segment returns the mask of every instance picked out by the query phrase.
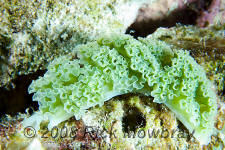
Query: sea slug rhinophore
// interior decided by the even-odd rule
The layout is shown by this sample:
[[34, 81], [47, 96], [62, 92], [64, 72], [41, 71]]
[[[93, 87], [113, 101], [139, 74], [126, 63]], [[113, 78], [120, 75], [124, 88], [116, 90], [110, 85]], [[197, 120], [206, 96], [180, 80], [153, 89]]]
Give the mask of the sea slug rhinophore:
[[[137, 40], [128, 35], [112, 35], [109, 37], [103, 37], [95, 41], [75, 47], [71, 55], [63, 56], [56, 59], [48, 65], [48, 70], [44, 76], [33, 82], [28, 89], [29, 93], [34, 93], [33, 100], [38, 101], [40, 110], [38, 115], [40, 120], [44, 118], [39, 115], [48, 116], [50, 128], [71, 116], [75, 116], [79, 120], [88, 108], [98, 105], [102, 106], [104, 102], [115, 96], [127, 93], [141, 93], [145, 95], [154, 97], [154, 102], [159, 103], [163, 103], [176, 114], [177, 118], [182, 122], [191, 133], [194, 131], [194, 137], [199, 140], [201, 144], [207, 144], [209, 141], [214, 129], [214, 121], [217, 111], [216, 95], [212, 88], [212, 84], [207, 78], [205, 73], [201, 66], [196, 63], [194, 59], [190, 56], [188, 51], [178, 50], [172, 50], [170, 46], [161, 41], [148, 38], [140, 38]], [[23, 123], [28, 124], [34, 117], [27, 120]]]

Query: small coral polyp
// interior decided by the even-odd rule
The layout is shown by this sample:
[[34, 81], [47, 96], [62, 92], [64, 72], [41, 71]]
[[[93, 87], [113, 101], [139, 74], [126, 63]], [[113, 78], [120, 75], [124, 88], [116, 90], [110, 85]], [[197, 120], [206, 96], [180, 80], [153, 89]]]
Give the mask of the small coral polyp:
[[[153, 96], [156, 103], [163, 103], [175, 113], [178, 118], [187, 128], [191, 134], [194, 130], [194, 136], [199, 140], [201, 144], [207, 144], [209, 141], [214, 129], [214, 121], [217, 111], [216, 95], [212, 88], [213, 86], [207, 78], [205, 73], [201, 66], [196, 63], [194, 59], [190, 56], [188, 51], [178, 50], [172, 50], [170, 46], [161, 41], [155, 40], [151, 38], [140, 38], [137, 40], [128, 35], [116, 35], [109, 37], [104, 37], [100, 38], [96, 41], [90, 42], [86, 44], [77, 46], [70, 56], [63, 56], [56, 59], [48, 65], [48, 70], [45, 75], [32, 83], [29, 88], [29, 93], [34, 93], [33, 100], [39, 103], [40, 114], [50, 114], [56, 117], [49, 117], [50, 123], [56, 118], [62, 117], [59, 122], [68, 118], [68, 114], [73, 115], [79, 120], [88, 108], [98, 105], [102, 106], [104, 102], [115, 96], [128, 93], [141, 93], [148, 96]], [[78, 59], [74, 57], [76, 54]]]

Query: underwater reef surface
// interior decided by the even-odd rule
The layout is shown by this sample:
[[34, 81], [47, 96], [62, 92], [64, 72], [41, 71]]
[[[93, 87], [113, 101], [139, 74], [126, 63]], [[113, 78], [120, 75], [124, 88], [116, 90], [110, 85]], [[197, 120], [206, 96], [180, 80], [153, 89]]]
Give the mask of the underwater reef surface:
[[[77, 121], [72, 118], [58, 125], [59, 130], [65, 127], [68, 128], [68, 134], [65, 138], [60, 138], [60, 134], [56, 137], [52, 137], [51, 132], [47, 128], [47, 122], [43, 123], [41, 129], [37, 134], [36, 138], [25, 138], [22, 131], [10, 137], [10, 141], [7, 141], [7, 145], [2, 144], [2, 148], [12, 149], [16, 146], [21, 149], [26, 148], [29, 143], [31, 148], [32, 143], [39, 143], [41, 148], [45, 147], [47, 149], [55, 148], [62, 149], [98, 149], [96, 148], [105, 149], [158, 149], [200, 149], [201, 147], [198, 142], [194, 139], [177, 119], [174, 113], [173, 113], [166, 107], [153, 102], [153, 98], [141, 95], [127, 94], [129, 95], [118, 96], [107, 102], [101, 107], [97, 106], [87, 111], [81, 120]], [[73, 131], [73, 137], [75, 133], [77, 136], [72, 138], [68, 135]], [[40, 138], [43, 134], [46, 138]], [[5, 136], [5, 142], [7, 140]]]
[[157, 1], [153, 0], [100, 0], [96, 1], [90, 0], [81, 1], [77, 0], [68, 0], [63, 2], [59, 1], [32, 1], [4, 0], [0, 2], [0, 31], [0, 61], [1, 65], [0, 72], [0, 87], [8, 90], [15, 88], [15, 79], [21, 75], [26, 75], [31, 74], [39, 70], [45, 70], [48, 63], [58, 56], [63, 55], [69, 52], [71, 48], [77, 45], [94, 39], [103, 33], [111, 32], [118, 33], [125, 33], [125, 31], [136, 36], [146, 36], [154, 31], [159, 27], [170, 27], [174, 26], [178, 23], [189, 25], [201, 24], [223, 24], [225, 13], [225, 1], [213, 0], [208, 1], [204, 0], [161, 0]]
[[210, 26], [214, 24], [225, 24], [225, 0], [158, 0], [156, 1], [152, 1], [140, 8], [138, 15], [135, 21], [127, 30], [127, 32], [135, 37], [144, 37], [152, 33], [160, 27], [173, 27], [177, 24], [188, 25], [194, 25], [200, 27], [206, 27]]
[[[75, 133], [79, 133], [77, 137], [73, 137], [61, 138], [58, 136], [51, 135], [51, 131], [47, 129], [48, 123], [42, 123], [40, 132], [37, 132], [35, 138], [31, 138], [24, 136], [24, 129], [21, 125], [23, 119], [29, 116], [23, 114], [13, 117], [2, 117], [0, 123], [0, 149], [32, 149], [36, 148], [41, 149], [50, 149], [54, 148], [63, 149], [92, 149], [100, 147], [102, 148], [133, 149], [224, 149], [225, 133], [225, 122], [224, 69], [225, 63], [224, 25], [216, 25], [212, 27], [200, 28], [193, 26], [182, 26], [180, 25], [172, 28], [161, 28], [154, 33], [151, 38], [158, 39], [164, 41], [176, 49], [182, 49], [189, 50], [191, 54], [195, 59], [205, 70], [209, 79], [215, 84], [218, 97], [218, 105], [217, 116], [215, 126], [220, 132], [211, 138], [211, 142], [206, 146], [201, 146], [183, 125], [167, 107], [152, 102], [153, 98], [140, 95], [126, 95], [117, 97], [107, 102], [101, 107], [97, 106], [89, 109], [81, 120], [77, 121], [72, 118], [59, 124], [58, 127], [60, 131], [65, 125], [70, 131], [75, 126]], [[0, 7], [0, 14], [5, 18], [0, 18], [0, 39], [1, 87], [6, 88], [14, 88], [14, 82], [17, 82], [19, 86], [23, 82], [16, 80], [19, 74], [23, 76], [22, 80], [28, 80], [29, 83], [40, 75], [43, 75], [48, 64], [51, 61], [56, 57], [69, 53], [71, 47], [81, 43], [85, 43], [100, 33], [111, 29], [123, 33], [134, 18], [124, 17], [130, 21], [119, 22], [118, 26], [110, 23], [112, 16], [107, 20], [113, 28], [109, 28], [101, 25], [97, 30], [92, 30], [96, 24], [86, 24], [80, 28], [63, 24], [67, 21], [70, 21], [70, 15], [66, 15], [67, 7], [71, 11], [70, 3], [74, 7], [76, 2], [68, 1], [68, 5], [57, 1], [48, 1], [44, 4], [40, 1], [33, 2], [29, 1], [22, 3], [18, 1], [2, 1]], [[98, 10], [111, 14], [115, 14], [113, 7], [117, 7], [120, 2], [116, 2], [104, 4], [103, 8]], [[106, 130], [103, 134], [96, 133], [84, 135], [87, 126], [93, 126], [97, 128], [92, 132], [100, 132]], [[149, 138], [148, 128], [152, 134], [152, 128], [159, 129], [159, 138]], [[133, 138], [122, 138], [129, 130], [136, 131], [137, 135]], [[5, 106], [9, 103], [7, 97], [4, 98], [4, 94], [9, 92], [1, 90], [0, 100], [6, 99]], [[117, 131], [113, 133], [119, 138], [115, 138], [110, 129], [115, 124]], [[16, 90], [20, 89], [22, 94], [27, 86], [21, 85]], [[21, 97], [16, 91], [11, 97], [15, 99]], [[89, 12], [84, 8], [80, 16], [84, 16], [83, 12]], [[102, 14], [91, 21], [101, 19]], [[137, 11], [137, 7], [126, 7], [134, 10]], [[22, 105], [19, 98], [16, 106]], [[117, 16], [112, 17], [116, 17], [122, 15], [120, 10]], [[161, 129], [166, 129], [163, 136]], [[91, 1], [89, 5], [95, 7], [93, 3]], [[168, 130], [170, 135], [167, 139], [167, 131]], [[220, 8], [225, 7], [221, 3]], [[62, 18], [56, 18], [62, 14]], [[77, 6], [83, 5], [80, 2]], [[90, 15], [90, 13], [85, 13], [85, 15]], [[83, 27], [88, 29], [83, 31]], [[171, 136], [174, 131], [174, 137]], [[73, 15], [76, 17], [77, 12]], [[106, 138], [101, 137], [106, 135]], [[87, 16], [88, 18], [94, 16]]]

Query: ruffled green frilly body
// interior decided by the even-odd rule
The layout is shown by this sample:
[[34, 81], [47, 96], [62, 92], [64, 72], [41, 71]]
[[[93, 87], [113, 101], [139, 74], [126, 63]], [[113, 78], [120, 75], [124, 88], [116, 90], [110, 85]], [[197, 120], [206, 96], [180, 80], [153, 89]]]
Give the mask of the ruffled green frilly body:
[[43, 120], [43, 116], [47, 116], [50, 122], [49, 128], [72, 116], [79, 120], [88, 108], [98, 105], [103, 106], [104, 102], [115, 96], [127, 93], [141, 93], [145, 95], [154, 97], [154, 102], [163, 103], [175, 113], [178, 118], [187, 128], [191, 134], [194, 130], [194, 136], [199, 140], [201, 144], [207, 144], [209, 141], [214, 129], [214, 120], [217, 110], [216, 95], [213, 90], [213, 86], [207, 78], [205, 73], [201, 66], [196, 63], [194, 59], [190, 56], [188, 51], [178, 50], [173, 50], [163, 42], [148, 38], [140, 38], [137, 40], [128, 35], [114, 35], [114, 36], [101, 38], [96, 41], [90, 42], [84, 45], [80, 45], [75, 48], [71, 56], [63, 56], [56, 59], [48, 65], [48, 70], [45, 75], [32, 83], [29, 88], [29, 93], [34, 93], [33, 100], [38, 101], [40, 111], [35, 115], [29, 119], [25, 120], [24, 124], [31, 124], [32, 120], [38, 122], [37, 120]]

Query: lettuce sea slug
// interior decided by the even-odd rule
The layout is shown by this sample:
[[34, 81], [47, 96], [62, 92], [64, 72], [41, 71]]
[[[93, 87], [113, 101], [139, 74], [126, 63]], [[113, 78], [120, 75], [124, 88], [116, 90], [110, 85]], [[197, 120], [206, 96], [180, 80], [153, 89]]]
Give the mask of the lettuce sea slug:
[[50, 121], [49, 126], [50, 128], [74, 115], [79, 120], [88, 108], [98, 105], [102, 106], [104, 102], [115, 96], [127, 93], [140, 93], [145, 95], [154, 97], [154, 102], [164, 104], [175, 113], [178, 118], [192, 134], [194, 130], [194, 136], [202, 144], [207, 144], [214, 130], [214, 121], [217, 111], [216, 95], [212, 88], [212, 84], [207, 78], [205, 73], [201, 66], [196, 63], [194, 59], [190, 56], [188, 51], [178, 50], [172, 50], [170, 46], [160, 41], [148, 38], [140, 38], [137, 40], [128, 35], [113, 35], [115, 36], [100, 38], [96, 41], [90, 42], [86, 44], [77, 46], [70, 56], [63, 56], [56, 59], [48, 65], [48, 70], [44, 76], [33, 82], [28, 89], [29, 93], [34, 93], [33, 100], [38, 101], [40, 111], [24, 121], [24, 125], [32, 123], [38, 125], [43, 119], [45, 115]]

